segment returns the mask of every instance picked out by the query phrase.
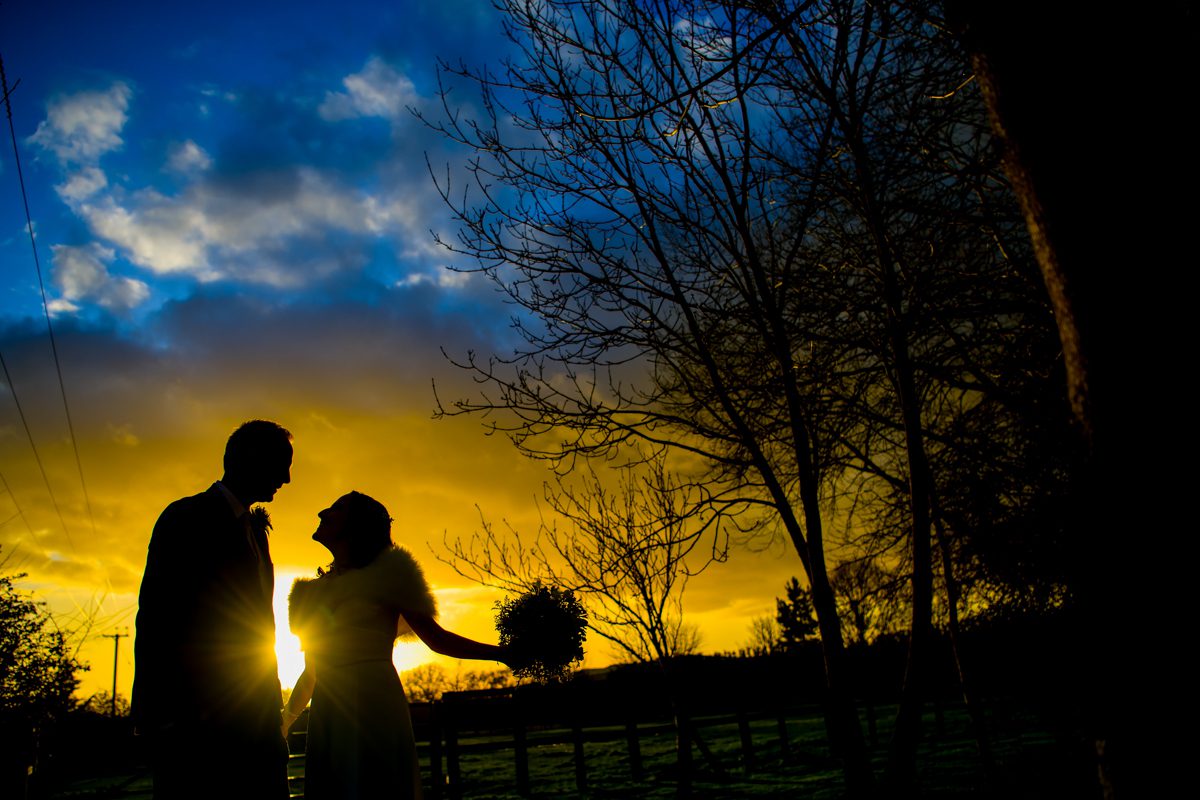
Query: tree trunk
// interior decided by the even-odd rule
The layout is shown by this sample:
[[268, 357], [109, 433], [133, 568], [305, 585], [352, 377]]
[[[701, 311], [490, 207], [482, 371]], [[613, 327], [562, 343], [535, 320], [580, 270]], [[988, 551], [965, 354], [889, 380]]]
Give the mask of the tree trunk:
[[[868, 798], [874, 796], [875, 782], [844, 665], [844, 647], [839, 616], [826, 567], [817, 470], [813, 462], [812, 449], [800, 402], [793, 384], [785, 381], [784, 392], [790, 415], [797, 474], [804, 525], [800, 524], [793, 502], [761, 448], [750, 426], [732, 400], [721, 371], [710, 353], [702, 350], [700, 356], [713, 381], [720, 403], [751, 456], [751, 460], [760, 475], [808, 577], [821, 638], [827, 686], [826, 723], [832, 749], [842, 760], [848, 795], [852, 798]], [[690, 329], [697, 332], [696, 341], [704, 341], [702, 331], [673, 276], [667, 272]], [[783, 375], [791, 375], [791, 355], [786, 349], [774, 352]], [[776, 329], [776, 346], [786, 341], [778, 310], [766, 315]]]
[[[852, 694], [846, 675], [845, 650], [835, 596], [829, 581], [823, 556], [819, 559], [809, 559], [813, 562], [809, 571], [810, 589], [820, 632], [827, 684], [826, 723], [835, 757], [842, 759], [848, 796], [854, 798], [872, 797], [875, 793], [875, 781]], [[809, 540], [811, 544], [814, 524], [820, 542], [820, 521], [809, 518]], [[813, 490], [814, 515], [816, 498]], [[810, 507], [805, 500], [806, 511]]]
[[860, 212], [870, 232], [878, 261], [878, 273], [883, 296], [890, 361], [886, 370], [892, 375], [904, 432], [906, 464], [908, 472], [909, 540], [912, 576], [912, 614], [904, 679], [889, 752], [887, 782], [892, 793], [903, 795], [913, 793], [916, 776], [916, 756], [928, 669], [928, 655], [932, 640], [932, 608], [933, 584], [931, 507], [933, 496], [932, 475], [927, 456], [914, 364], [910, 353], [898, 256], [892, 248], [876, 198], [875, 181], [867, 148], [856, 132], [858, 127], [847, 124], [845, 133], [855, 160], [855, 171], [860, 193]]
[[[1178, 633], [1161, 608], [1191, 607], [1185, 562], [1136, 543], [1133, 532], [1183, 530], [1182, 503], [1139, 501], [1162, 494], [1160, 465], [1176, 457], [1181, 416], [1162, 409], [1163, 400], [1176, 394], [1180, 344], [1191, 339], [1189, 293], [1174, 292], [1169, 279], [1177, 264], [1192, 262], [1197, 156], [1190, 126], [1179, 124], [1179, 109], [1194, 102], [1195, 9], [1187, 2], [1149, 2], [1127, 17], [1076, 4], [1057, 6], [1026, 0], [952, 0], [946, 14], [969, 54], [989, 111], [992, 129], [1004, 149], [1006, 173], [1022, 208], [1060, 334], [1068, 391], [1082, 444], [1088, 453], [1070, 523], [1079, 558], [1071, 586], [1079, 619], [1074, 629], [1072, 680], [1063, 688], [1082, 709], [1077, 721], [1094, 748], [1102, 792], [1109, 798], [1168, 794], [1171, 767], [1187, 760], [1164, 755], [1180, 746], [1153, 715], [1187, 681], [1185, 658], [1171, 657]], [[1149, 25], [1153, 35], [1128, 35], [1128, 23], [1134, 20]]]
[[888, 782], [893, 792], [904, 794], [913, 792], [916, 775], [916, 754], [924, 696], [927, 690], [929, 651], [932, 640], [932, 609], [933, 579], [930, 508], [932, 496], [931, 476], [925, 446], [914, 373], [900, 309], [900, 297], [890, 253], [884, 248], [881, 254], [890, 259], [881, 265], [884, 275], [893, 363], [904, 426], [909, 482], [910, 545], [912, 576], [912, 618], [904, 681], [889, 754]]
[[855, 798], [873, 796], [875, 783], [854, 701], [845, 678], [845, 653], [832, 592], [826, 583], [826, 589], [820, 593], [813, 584], [813, 603], [817, 612], [827, 683], [826, 724], [834, 756], [842, 760], [848, 795]]
[[990, 786], [995, 771], [982, 708], [965, 664], [961, 648], [960, 625], [958, 611], [959, 595], [948, 544], [941, 517], [934, 514], [934, 529], [939, 548], [946, 587], [950, 641], [961, 691], [979, 754], [985, 781]]

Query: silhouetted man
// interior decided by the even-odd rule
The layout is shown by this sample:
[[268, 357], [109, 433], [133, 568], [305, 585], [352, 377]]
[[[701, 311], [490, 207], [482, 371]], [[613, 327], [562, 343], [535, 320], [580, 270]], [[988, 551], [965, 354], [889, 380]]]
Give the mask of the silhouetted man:
[[272, 501], [277, 489], [289, 482], [292, 457], [291, 433], [274, 422], [255, 420], [241, 425], [228, 439], [224, 456], [224, 476], [203, 493], [174, 502], [164, 510], [153, 530], [139, 597], [132, 710], [138, 731], [149, 740], [156, 800], [248, 798], [282, 800], [288, 796], [286, 776], [287, 747], [280, 733], [281, 692], [274, 653], [273, 570], [269, 554], [265, 515], [248, 511], [252, 504]]

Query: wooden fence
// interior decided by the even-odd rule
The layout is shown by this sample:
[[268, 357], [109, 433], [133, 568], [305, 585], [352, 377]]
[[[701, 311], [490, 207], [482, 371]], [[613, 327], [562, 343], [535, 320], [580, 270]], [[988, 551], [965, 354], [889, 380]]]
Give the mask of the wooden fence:
[[[522, 796], [530, 795], [529, 748], [568, 744], [572, 748], [575, 786], [582, 793], [588, 790], [587, 743], [623, 742], [631, 781], [640, 783], [647, 778], [642, 756], [642, 739], [653, 736], [675, 735], [676, 779], [688, 785], [694, 772], [693, 758], [695, 750], [709, 770], [723, 774], [727, 767], [710, 752], [700, 731], [706, 728], [735, 725], [738, 732], [738, 763], [733, 767], [748, 777], [756, 768], [755, 750], [770, 744], [783, 756], [791, 748], [787, 720], [820, 716], [820, 706], [781, 707], [768, 710], [738, 707], [690, 716], [677, 710], [674, 715], [652, 708], [622, 703], [620, 708], [599, 709], [585, 701], [564, 703], [565, 697], [541, 698], [510, 689], [449, 694], [439, 702], [410, 705], [425, 783], [431, 798], [455, 800], [463, 795], [462, 757], [466, 754], [511, 751], [513, 785]], [[306, 716], [292, 733], [292, 797], [303, 797], [302, 771]], [[771, 741], [762, 741], [761, 724], [757, 746], [752, 735], [751, 722], [774, 720]]]

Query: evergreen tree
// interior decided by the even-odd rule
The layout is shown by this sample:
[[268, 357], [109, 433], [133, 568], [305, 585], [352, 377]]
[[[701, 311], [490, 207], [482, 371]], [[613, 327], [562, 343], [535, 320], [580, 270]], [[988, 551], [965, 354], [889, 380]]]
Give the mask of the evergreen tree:
[[780, 632], [779, 647], [786, 652], [796, 650], [802, 643], [816, 638], [818, 628], [810, 591], [800, 585], [797, 577], [792, 577], [785, 586], [787, 599], [777, 598], [777, 612], [776, 617]]

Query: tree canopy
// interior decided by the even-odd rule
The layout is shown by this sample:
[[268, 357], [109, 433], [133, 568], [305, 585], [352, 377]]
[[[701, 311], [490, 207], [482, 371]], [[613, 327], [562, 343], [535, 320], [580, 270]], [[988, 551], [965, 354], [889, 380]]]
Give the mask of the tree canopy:
[[30, 768], [37, 760], [38, 732], [74, 708], [73, 694], [79, 684], [78, 673], [86, 668], [76, 657], [67, 632], [58, 627], [45, 605], [17, 586], [24, 574], [0, 574], [0, 788], [6, 796], [23, 794]]
[[[512, 354], [463, 354], [456, 361], [480, 383], [481, 394], [444, 403], [442, 413], [478, 413], [528, 455], [567, 473], [582, 459], [670, 458], [679, 469], [691, 516], [753, 535], [783, 533], [802, 563], [825, 656], [830, 734], [854, 795], [873, 783], [843, 667], [844, 622], [828, 571], [837, 551], [887, 562], [904, 581], [910, 651], [891, 768], [898, 792], [910, 785], [937, 596], [956, 621], [962, 566], [987, 561], [991, 528], [967, 477], [987, 464], [982, 439], [1021, 462], [1037, 450], [1026, 444], [1057, 406], [1028, 402], [1054, 380], [1053, 325], [966, 58], [930, 3], [879, 4], [849, 0], [811, 2], [554, 2], [500, 2], [517, 55], [500, 70], [447, 69], [479, 88], [481, 113], [473, 118], [446, 99], [446, 118], [433, 124], [474, 151], [467, 185], [439, 184], [460, 222], [459, 238], [446, 246], [467, 254], [512, 302], [521, 343]], [[1019, 520], [1058, 478], [1053, 468], [1003, 484], [1003, 502]], [[1030, 572], [991, 568], [970, 571], [970, 589], [1030, 580]]]
[[16, 584], [24, 574], [0, 575], [0, 718], [13, 723], [39, 724], [73, 708], [72, 694], [79, 685], [78, 672], [85, 668], [76, 658], [66, 633], [58, 627], [43, 603], [36, 601], [30, 593], [20, 590]]

